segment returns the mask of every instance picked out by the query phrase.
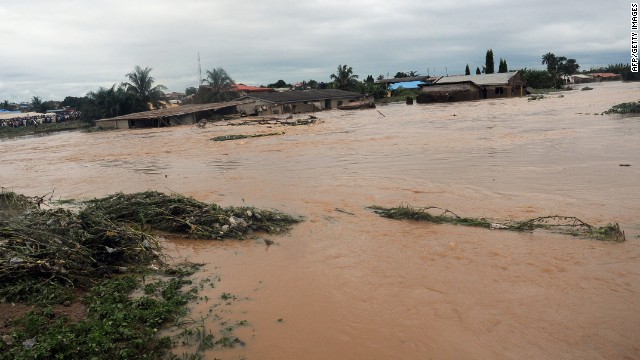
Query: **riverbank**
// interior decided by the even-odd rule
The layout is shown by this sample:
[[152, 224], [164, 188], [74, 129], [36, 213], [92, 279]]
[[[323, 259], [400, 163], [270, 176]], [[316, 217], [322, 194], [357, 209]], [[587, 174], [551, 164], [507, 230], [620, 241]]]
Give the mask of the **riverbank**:
[[8, 127], [10, 126], [0, 127], [0, 139], [5, 138], [12, 138], [21, 136], [45, 134], [63, 131], [75, 130], [88, 128], [92, 126], [91, 122], [77, 121], [66, 121], [68, 122], [38, 124], [37, 126], [29, 125], [30, 126]]

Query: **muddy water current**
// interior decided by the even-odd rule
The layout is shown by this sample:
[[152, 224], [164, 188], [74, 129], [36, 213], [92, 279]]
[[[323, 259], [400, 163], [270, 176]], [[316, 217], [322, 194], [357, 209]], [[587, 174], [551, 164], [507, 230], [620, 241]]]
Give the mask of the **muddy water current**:
[[[90, 133], [77, 132], [0, 141], [0, 185], [30, 195], [41, 195], [55, 189], [55, 197], [78, 199], [145, 190], [176, 191], [206, 202], [273, 208], [305, 217], [305, 221], [283, 236], [263, 235], [276, 242], [267, 248], [262, 240], [216, 242], [167, 238], [164, 245], [171, 256], [207, 264], [200, 277], [220, 276], [215, 288], [203, 290], [204, 299], [191, 310], [194, 317], [205, 316], [211, 308], [229, 321], [248, 321], [234, 332], [246, 345], [206, 355], [211, 359], [640, 359], [640, 118], [598, 114], [619, 103], [639, 100], [640, 84], [594, 84], [594, 90], [565, 92], [534, 101], [518, 98], [447, 104], [415, 105], [394, 104], [366, 110], [321, 112], [316, 125], [295, 127], [235, 126], [182, 127]], [[628, 241], [614, 244], [543, 232], [519, 233], [383, 219], [365, 209], [371, 204], [389, 206], [404, 204], [445, 207], [460, 215], [521, 220], [546, 215], [572, 215], [596, 226], [618, 221], [626, 233]], [[285, 131], [284, 135], [220, 142], [208, 141], [216, 135]], [[209, 315], [204, 324], [217, 335], [218, 319]], [[220, 303], [221, 293], [233, 294], [235, 299]]]

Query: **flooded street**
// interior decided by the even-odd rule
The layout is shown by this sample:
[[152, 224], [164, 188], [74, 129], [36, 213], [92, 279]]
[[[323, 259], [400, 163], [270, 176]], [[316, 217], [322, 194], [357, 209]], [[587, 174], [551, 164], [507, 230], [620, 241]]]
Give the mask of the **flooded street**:
[[[594, 90], [565, 92], [534, 101], [520, 98], [444, 104], [414, 105], [394, 104], [366, 110], [318, 112], [319, 124], [293, 127], [233, 126], [182, 127], [87, 133], [76, 132], [0, 141], [0, 186], [29, 195], [42, 195], [55, 189], [55, 198], [82, 199], [143, 190], [175, 191], [207, 202], [273, 208], [306, 218], [288, 234], [267, 237], [277, 243], [269, 247], [257, 240], [223, 242], [171, 239], [164, 244], [171, 256], [207, 263], [202, 277], [219, 275], [221, 280], [206, 296], [216, 300], [224, 291], [238, 298], [223, 308], [233, 320], [247, 320], [249, 325], [235, 330], [246, 346], [209, 354], [210, 358], [242, 359], [640, 359], [640, 118], [598, 114], [619, 103], [639, 100], [640, 83], [593, 83]], [[548, 215], [575, 216], [597, 227], [616, 221], [627, 234], [625, 243], [607, 243], [548, 233], [519, 233], [383, 219], [365, 208], [370, 205], [395, 206], [402, 204], [445, 207], [462, 216], [521, 220]], [[284, 130], [284, 135], [220, 142], [208, 141], [217, 135], [267, 133]], [[192, 311], [206, 313], [211, 303], [201, 302]]]

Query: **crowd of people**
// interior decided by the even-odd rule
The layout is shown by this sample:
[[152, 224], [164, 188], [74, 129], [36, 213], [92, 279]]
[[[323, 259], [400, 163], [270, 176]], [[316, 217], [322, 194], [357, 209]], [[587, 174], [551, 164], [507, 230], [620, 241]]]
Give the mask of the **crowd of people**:
[[37, 126], [41, 124], [56, 123], [77, 120], [80, 118], [80, 111], [71, 111], [73, 112], [40, 114], [34, 115], [15, 114], [15, 117], [11, 117], [3, 119], [0, 119], [0, 127], [12, 127], [14, 128], [26, 126]]

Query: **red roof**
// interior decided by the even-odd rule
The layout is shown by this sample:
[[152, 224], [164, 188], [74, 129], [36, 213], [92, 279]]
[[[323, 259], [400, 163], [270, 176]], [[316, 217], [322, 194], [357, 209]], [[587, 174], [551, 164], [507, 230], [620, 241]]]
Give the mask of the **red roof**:
[[619, 74], [609, 73], [592, 73], [591, 76], [600, 77], [616, 77], [620, 76]]
[[274, 92], [275, 90], [271, 88], [267, 88], [251, 86], [246, 85], [242, 84], [236, 84], [234, 87], [235, 90], [239, 92]]

